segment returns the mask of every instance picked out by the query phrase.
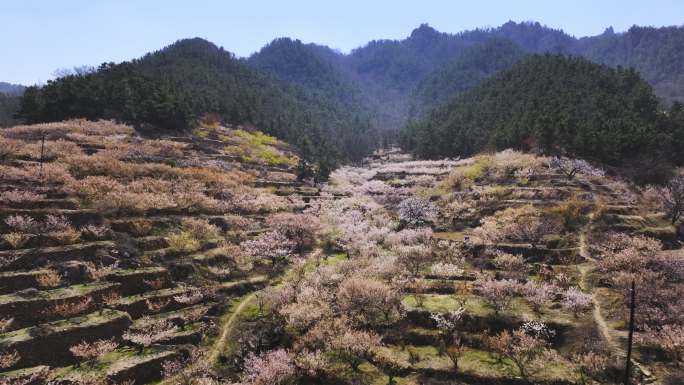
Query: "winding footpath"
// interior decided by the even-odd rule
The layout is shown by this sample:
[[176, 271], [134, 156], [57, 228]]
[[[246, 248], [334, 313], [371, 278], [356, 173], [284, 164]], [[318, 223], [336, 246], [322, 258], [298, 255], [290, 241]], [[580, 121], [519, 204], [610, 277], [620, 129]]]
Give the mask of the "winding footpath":
[[222, 327], [221, 335], [216, 341], [211, 348], [209, 356], [209, 362], [213, 364], [217, 361], [221, 352], [225, 350], [228, 338], [239, 316], [245, 308], [254, 298], [257, 292], [253, 292], [241, 300], [241, 301], [224, 324]]
[[[582, 264], [578, 266], [581, 278], [579, 284], [581, 289], [586, 292], [591, 292], [593, 305], [593, 318], [609, 351], [616, 357], [623, 360], [626, 359], [627, 354], [625, 349], [614, 334], [617, 332], [609, 327], [603, 314], [600, 302], [597, 297], [596, 292], [592, 290], [587, 281], [587, 275], [592, 269], [591, 264], [598, 262], [591, 254], [586, 239], [587, 234], [591, 227], [594, 217], [594, 213], [591, 213], [587, 224], [581, 233], [579, 238], [580, 256], [591, 263]], [[645, 382], [648, 383], [655, 381], [650, 371], [633, 358], [631, 358], [632, 364], [641, 374], [644, 378]]]

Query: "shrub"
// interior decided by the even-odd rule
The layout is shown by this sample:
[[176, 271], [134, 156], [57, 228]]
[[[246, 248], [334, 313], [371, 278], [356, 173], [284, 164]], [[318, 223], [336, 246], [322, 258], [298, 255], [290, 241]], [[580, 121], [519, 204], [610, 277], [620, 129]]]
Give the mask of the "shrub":
[[24, 233], [18, 232], [12, 232], [1, 235], [2, 237], [12, 248], [17, 249], [22, 247], [27, 244], [32, 237], [32, 235]]
[[81, 227], [80, 230], [83, 236], [89, 239], [102, 239], [106, 238], [111, 230], [108, 226], [102, 225], [88, 224], [88, 225]]
[[21, 358], [19, 354], [15, 351], [2, 351], [0, 354], [0, 369], [4, 369], [9, 368], [13, 366], [18, 362], [19, 362]]
[[492, 262], [497, 269], [502, 270], [508, 278], [524, 278], [527, 274], [528, 268], [522, 255], [516, 255], [505, 253], [501, 251], [497, 251], [495, 256]]
[[475, 181], [485, 176], [495, 165], [494, 159], [492, 157], [484, 155], [486, 156], [480, 156], [476, 158], [475, 163], [468, 167], [463, 171], [463, 176], [471, 181]]
[[53, 288], [61, 285], [62, 281], [62, 276], [57, 272], [53, 270], [49, 270], [48, 272], [37, 277], [36, 281], [40, 287], [45, 288]]
[[32, 217], [20, 215], [13, 215], [5, 219], [5, 223], [11, 228], [19, 232], [26, 233], [31, 233], [35, 234], [40, 232], [40, 225]]
[[195, 236], [192, 232], [188, 231], [179, 231], [171, 234], [166, 237], [168, 244], [171, 249], [183, 252], [190, 252], [195, 251], [200, 249], [201, 245], [199, 240]]
[[46, 316], [58, 316], [64, 318], [70, 317], [81, 313], [85, 311], [91, 307], [93, 301], [91, 297], [88, 296], [74, 301], [64, 301], [54, 305], [43, 311]]
[[183, 218], [181, 221], [181, 227], [186, 231], [192, 234], [196, 239], [203, 240], [212, 239], [217, 238], [220, 234], [220, 229], [216, 226], [209, 223], [206, 219], [200, 218]]
[[575, 230], [584, 224], [588, 220], [585, 214], [589, 204], [576, 199], [572, 199], [555, 206], [544, 210], [544, 213], [549, 216], [558, 218], [563, 224], [566, 229]]
[[19, 154], [21, 150], [24, 145], [24, 143], [20, 141], [2, 137], [0, 137], [0, 163], [7, 162], [16, 158]]
[[263, 133], [259, 131], [248, 132], [242, 129], [238, 129], [233, 131], [233, 133], [246, 142], [254, 146], [269, 145], [273, 145], [277, 143], [277, 139], [274, 137]]
[[38, 194], [30, 191], [16, 190], [3, 191], [5, 192], [0, 193], [0, 202], [16, 203], [27, 202], [32, 202], [39, 201], [45, 199], [45, 194]]

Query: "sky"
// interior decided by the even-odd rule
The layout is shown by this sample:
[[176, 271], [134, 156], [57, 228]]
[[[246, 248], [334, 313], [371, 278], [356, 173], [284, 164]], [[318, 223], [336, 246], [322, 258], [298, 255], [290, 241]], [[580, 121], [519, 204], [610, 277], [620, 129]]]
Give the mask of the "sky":
[[181, 38], [202, 37], [240, 56], [248, 56], [276, 37], [289, 37], [325, 45], [347, 52], [374, 39], [402, 39], [423, 22], [440, 31], [453, 33], [479, 27], [496, 27], [508, 21], [536, 21], [578, 37], [600, 34], [609, 26], [613, 26], [616, 32], [625, 31], [632, 25], [657, 26], [684, 24], [684, 0], [566, 0], [562, 1], [542, 0], [351, 0], [335, 1], [313, 0], [78, 0], [0, 0], [0, 81], [29, 85], [48, 81], [56, 70], [84, 65], [96, 66], [103, 62], [128, 60], [161, 48]]

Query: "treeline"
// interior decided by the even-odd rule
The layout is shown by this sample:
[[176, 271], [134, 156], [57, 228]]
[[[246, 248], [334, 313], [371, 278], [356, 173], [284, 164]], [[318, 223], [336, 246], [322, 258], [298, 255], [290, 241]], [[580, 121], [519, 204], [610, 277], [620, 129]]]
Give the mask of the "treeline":
[[115, 119], [142, 127], [164, 130], [183, 130], [192, 128], [204, 114], [218, 114], [224, 122], [232, 124], [248, 124], [302, 148], [309, 160], [315, 161], [324, 169], [328, 169], [339, 161], [360, 159], [375, 147], [377, 138], [368, 118], [362, 114], [349, 110], [321, 90], [280, 80], [269, 74], [251, 68], [228, 52], [204, 40], [197, 38], [179, 41], [161, 50], [129, 62], [104, 64], [91, 73], [66, 76], [49, 82], [44, 87], [28, 87], [21, 101], [19, 116], [27, 122], [54, 121], [77, 117], [92, 119]]
[[20, 96], [11, 95], [0, 92], [0, 127], [8, 127], [16, 124], [17, 122], [14, 117], [19, 107]]
[[651, 87], [633, 69], [613, 68], [593, 63], [583, 58], [546, 54], [530, 56], [510, 69], [498, 74], [433, 110], [424, 118], [409, 123], [402, 134], [402, 145], [423, 157], [466, 156], [482, 151], [509, 148], [538, 151], [549, 154], [564, 154], [597, 160], [610, 165], [623, 165], [632, 160], [658, 157], [681, 163], [684, 140], [684, 122], [681, 104], [676, 103], [668, 113], [662, 113]]
[[19, 100], [26, 87], [20, 85], [3, 82], [0, 82], [0, 127], [6, 127], [14, 125], [17, 123], [15, 116], [19, 107]]

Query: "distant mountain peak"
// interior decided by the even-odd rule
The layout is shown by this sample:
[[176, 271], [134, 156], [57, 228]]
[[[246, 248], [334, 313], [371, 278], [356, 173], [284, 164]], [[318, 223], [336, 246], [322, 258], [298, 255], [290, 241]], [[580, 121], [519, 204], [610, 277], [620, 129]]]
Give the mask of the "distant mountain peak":
[[172, 44], [166, 47], [164, 50], [170, 50], [193, 51], [217, 51], [222, 50], [218, 46], [211, 42], [203, 38], [197, 37], [192, 38], [187, 38], [178, 40]]
[[442, 34], [433, 28], [427, 23], [423, 23], [418, 27], [413, 30], [410, 36], [411, 39], [425, 39], [438, 37]]

